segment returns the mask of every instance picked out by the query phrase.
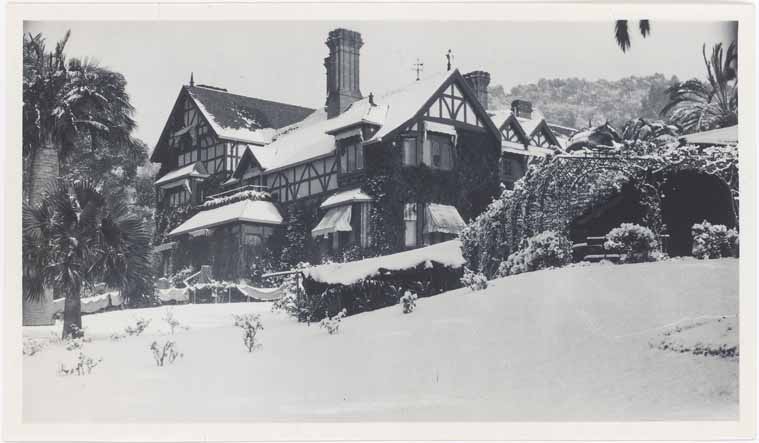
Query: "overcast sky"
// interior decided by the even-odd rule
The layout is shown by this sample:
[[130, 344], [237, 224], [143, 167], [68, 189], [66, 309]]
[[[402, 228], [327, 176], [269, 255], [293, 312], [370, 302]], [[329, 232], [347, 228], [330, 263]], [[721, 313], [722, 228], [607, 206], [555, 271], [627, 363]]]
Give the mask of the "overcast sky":
[[532, 22], [363, 22], [27, 22], [25, 32], [44, 33], [50, 46], [70, 28], [73, 32], [67, 48], [68, 56], [95, 58], [103, 65], [125, 75], [139, 125], [136, 135], [153, 149], [181, 86], [189, 82], [190, 72], [194, 72], [195, 82], [227, 88], [230, 92], [315, 108], [325, 105], [325, 72], [323, 60], [329, 52], [324, 43], [329, 30], [342, 26], [361, 32], [364, 42], [361, 52], [361, 89], [364, 95], [395, 89], [414, 80], [413, 63], [421, 58], [426, 74], [444, 71], [446, 50], [453, 49], [455, 65], [464, 73], [478, 68], [491, 72], [491, 85], [502, 84], [507, 90], [518, 84], [535, 82], [541, 78], [561, 78], [572, 77], [613, 80], [632, 75], [642, 76], [658, 73], [682, 78], [706, 77], [700, 45], [732, 41], [732, 28], [723, 22], [652, 22], [652, 34], [644, 40], [633, 26], [632, 48], [625, 54], [615, 44], [612, 22], [576, 23]]

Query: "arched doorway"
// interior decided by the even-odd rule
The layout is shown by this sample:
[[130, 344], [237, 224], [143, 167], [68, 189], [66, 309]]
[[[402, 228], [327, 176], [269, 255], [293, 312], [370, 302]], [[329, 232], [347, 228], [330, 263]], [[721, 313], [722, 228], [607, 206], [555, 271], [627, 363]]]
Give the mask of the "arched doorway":
[[605, 236], [608, 232], [624, 223], [631, 223], [642, 224], [646, 213], [646, 207], [641, 203], [642, 199], [641, 193], [636, 188], [632, 182], [627, 182], [621, 187], [620, 191], [604, 202], [590, 209], [580, 216], [573, 220], [570, 226], [570, 239], [576, 243], [583, 242], [589, 237], [598, 237]]
[[662, 194], [661, 206], [662, 214], [662, 221], [665, 225], [670, 236], [668, 251], [671, 256], [691, 255], [692, 247], [691, 226], [705, 220], [713, 224], [721, 224], [733, 228], [736, 224], [736, 218], [732, 204], [732, 196], [730, 190], [726, 184], [718, 178], [712, 175], [696, 171], [681, 171], [669, 175], [661, 188]]

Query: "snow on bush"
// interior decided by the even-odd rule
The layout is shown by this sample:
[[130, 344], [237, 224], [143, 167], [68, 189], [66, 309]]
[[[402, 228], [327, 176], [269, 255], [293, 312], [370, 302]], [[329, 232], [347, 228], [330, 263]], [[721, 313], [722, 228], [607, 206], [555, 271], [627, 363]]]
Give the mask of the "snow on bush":
[[27, 356], [32, 356], [42, 351], [45, 347], [45, 343], [41, 340], [29, 338], [24, 338], [22, 346], [22, 355]]
[[247, 314], [239, 315], [233, 314], [234, 321], [234, 325], [243, 329], [243, 339], [245, 347], [251, 352], [256, 349], [260, 348], [262, 345], [257, 342], [257, 333], [264, 329], [260, 319], [260, 315], [256, 314]]
[[551, 230], [540, 233], [528, 239], [524, 247], [510, 255], [506, 260], [500, 264], [497, 276], [501, 277], [544, 269], [561, 267], [570, 263], [572, 256], [571, 242], [563, 235]]
[[170, 308], [168, 308], [163, 318], [163, 319], [168, 325], [170, 329], [170, 334], [171, 332], [172, 336], [177, 328], [187, 330], [190, 328], [187, 326], [183, 326], [174, 316], [173, 310]]
[[65, 341], [65, 349], [69, 351], [79, 350], [83, 348], [85, 344], [90, 342], [92, 340], [81, 337], [79, 338], [73, 338]]
[[[289, 315], [299, 319], [302, 317], [304, 308], [299, 298], [298, 294], [304, 294], [305, 290], [303, 287], [299, 273], [293, 273], [286, 276], [283, 282], [283, 286], [284, 296], [276, 300], [272, 304], [272, 312], [281, 311]], [[308, 262], [300, 262], [293, 268], [294, 272], [312, 267]]]
[[102, 358], [98, 358], [96, 359], [86, 355], [82, 352], [79, 352], [77, 359], [73, 365], [67, 366], [62, 363], [59, 364], [58, 373], [61, 376], [75, 375], [80, 376], [89, 375], [92, 371], [92, 369], [102, 362]]
[[691, 230], [693, 239], [692, 255], [700, 259], [708, 259], [725, 257], [738, 256], [738, 231], [734, 229], [729, 229], [724, 225], [714, 225], [704, 220], [702, 223], [693, 225]]
[[123, 340], [127, 335], [123, 333], [114, 333], [109, 336], [110, 340], [116, 342]]
[[658, 245], [655, 234], [649, 228], [631, 223], [623, 223], [618, 227], [611, 230], [606, 236], [607, 240], [604, 244], [604, 248], [610, 252], [620, 254], [620, 262], [631, 263], [645, 262], [655, 260], [655, 255]]
[[130, 336], [138, 336], [143, 333], [145, 329], [149, 326], [151, 320], [147, 320], [143, 318], [139, 318], [133, 325], [129, 325], [124, 329], [126, 333]]
[[485, 275], [480, 272], [475, 272], [469, 269], [470, 268], [465, 268], [464, 273], [461, 279], [462, 284], [468, 287], [473, 291], [485, 290], [488, 286], [488, 281]]
[[183, 288], [187, 285], [183, 282], [185, 280], [194, 274], [193, 268], [187, 267], [180, 270], [174, 274], [169, 277], [172, 286], [178, 288]]
[[402, 313], [407, 314], [413, 312], [416, 306], [416, 301], [418, 298], [417, 294], [413, 293], [410, 291], [405, 291], [404, 295], [400, 298], [400, 302], [402, 306]]
[[162, 367], [167, 363], [171, 364], [178, 358], [183, 357], [183, 354], [178, 352], [176, 348], [176, 342], [168, 340], [165, 343], [161, 344], [156, 341], [153, 341], [150, 347], [155, 361], [158, 367]]
[[325, 312], [325, 318], [320, 321], [320, 327], [325, 328], [330, 335], [338, 333], [340, 325], [341, 319], [347, 315], [347, 311], [344, 309], [339, 312], [339, 313], [332, 317], [329, 317]]

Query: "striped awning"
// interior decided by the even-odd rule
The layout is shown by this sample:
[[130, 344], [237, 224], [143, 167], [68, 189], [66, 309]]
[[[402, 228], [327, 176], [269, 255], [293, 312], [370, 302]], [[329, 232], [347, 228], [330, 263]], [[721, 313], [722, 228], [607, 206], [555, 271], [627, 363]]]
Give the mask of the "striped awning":
[[352, 208], [349, 204], [344, 206], [338, 206], [329, 209], [316, 227], [311, 231], [312, 237], [324, 236], [331, 233], [352, 231], [351, 223]]
[[466, 224], [455, 207], [446, 205], [431, 203], [427, 205], [425, 212], [425, 220], [424, 233], [442, 233], [458, 235]]

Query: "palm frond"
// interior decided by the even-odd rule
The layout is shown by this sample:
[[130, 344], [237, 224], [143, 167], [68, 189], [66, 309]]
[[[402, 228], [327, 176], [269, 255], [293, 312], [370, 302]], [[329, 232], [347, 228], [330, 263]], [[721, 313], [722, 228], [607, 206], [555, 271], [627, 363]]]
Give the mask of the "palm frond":
[[649, 20], [640, 20], [639, 23], [639, 29], [641, 34], [644, 38], [648, 36], [650, 33], [650, 24]]
[[629, 49], [631, 44], [627, 20], [617, 20], [615, 24], [615, 38], [618, 45], [623, 52], [625, 52]]

